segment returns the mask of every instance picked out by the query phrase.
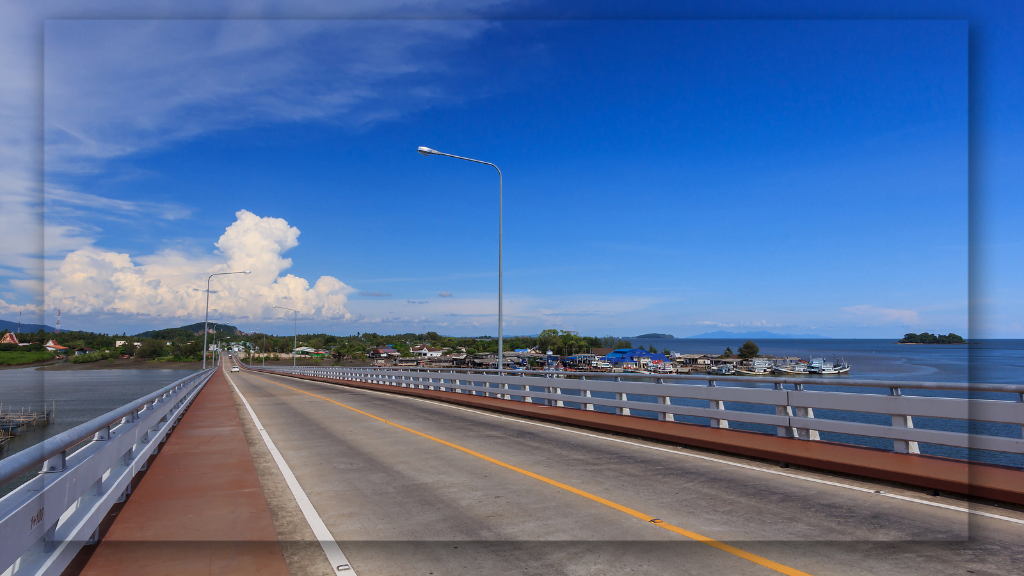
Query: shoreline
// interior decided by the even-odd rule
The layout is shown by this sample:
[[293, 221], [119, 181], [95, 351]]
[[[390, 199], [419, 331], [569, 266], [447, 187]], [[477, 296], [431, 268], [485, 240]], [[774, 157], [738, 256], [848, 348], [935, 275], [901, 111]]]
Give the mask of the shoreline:
[[104, 360], [88, 363], [73, 363], [69, 362], [40, 366], [35, 369], [43, 371], [103, 370], [131, 369], [184, 370], [198, 371], [202, 369], [202, 361], [186, 362], [170, 362], [142, 361], [131, 359], [115, 359], [114, 363]]

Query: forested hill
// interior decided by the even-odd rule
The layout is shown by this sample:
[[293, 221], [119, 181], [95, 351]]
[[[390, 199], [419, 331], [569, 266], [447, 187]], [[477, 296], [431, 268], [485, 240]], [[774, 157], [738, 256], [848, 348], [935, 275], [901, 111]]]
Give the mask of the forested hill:
[[[183, 326], [176, 328], [168, 328], [143, 332], [135, 336], [143, 338], [172, 339], [176, 337], [190, 337], [196, 335], [202, 335], [204, 327], [204, 323], [200, 322], [194, 324]], [[234, 326], [229, 325], [209, 323], [209, 331], [216, 329], [216, 333], [220, 335], [231, 335], [238, 336], [244, 333]]]
[[[55, 332], [55, 327], [45, 325], [22, 323], [20, 329], [22, 333], [38, 332], [41, 328], [44, 332]], [[0, 331], [5, 329], [11, 332], [18, 332], [19, 328], [19, 325], [17, 321], [0, 320]]]

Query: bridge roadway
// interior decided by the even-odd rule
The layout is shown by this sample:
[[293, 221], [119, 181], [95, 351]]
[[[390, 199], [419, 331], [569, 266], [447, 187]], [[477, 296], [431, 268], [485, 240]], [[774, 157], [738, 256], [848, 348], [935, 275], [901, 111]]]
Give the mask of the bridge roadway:
[[[871, 574], [1024, 574], [1024, 513], [1011, 506], [971, 504], [971, 509], [1016, 520], [992, 518], [931, 505], [966, 506], [962, 501], [897, 487], [779, 467], [764, 463], [521, 419], [424, 400], [244, 370], [228, 376], [247, 401], [357, 574], [686, 574], [764, 575], [778, 573], [824, 575]], [[281, 544], [293, 574], [334, 574], [244, 407], [239, 404], [240, 416]]]

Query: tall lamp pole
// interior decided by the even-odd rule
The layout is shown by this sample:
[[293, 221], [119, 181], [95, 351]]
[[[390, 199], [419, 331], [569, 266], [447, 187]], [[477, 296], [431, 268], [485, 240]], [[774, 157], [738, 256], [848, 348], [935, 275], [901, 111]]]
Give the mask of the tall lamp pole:
[[502, 263], [503, 213], [503, 192], [502, 175], [500, 170], [495, 164], [488, 162], [450, 154], [437, 151], [421, 145], [417, 151], [424, 156], [439, 155], [491, 166], [499, 173], [499, 214], [498, 263], [498, 367], [499, 371], [503, 369], [503, 286]]
[[294, 330], [293, 343], [293, 367], [297, 366], [296, 365], [296, 353], [295, 351], [297, 347], [297, 310], [281, 306], [274, 305], [273, 307], [276, 308], [288, 310], [293, 311]]
[[215, 273], [208, 276], [208, 284], [206, 298], [206, 312], [204, 326], [203, 364], [203, 369], [206, 370], [207, 339], [208, 326], [209, 306], [210, 282], [213, 276], [233, 274], [250, 274], [252, 271], [232, 271], [234, 272]]

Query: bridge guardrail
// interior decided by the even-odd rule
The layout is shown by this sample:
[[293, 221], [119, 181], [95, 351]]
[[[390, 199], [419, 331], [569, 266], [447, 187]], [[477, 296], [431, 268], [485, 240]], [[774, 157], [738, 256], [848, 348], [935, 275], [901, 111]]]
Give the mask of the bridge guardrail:
[[[1024, 455], [1024, 438], [916, 428], [912, 418], [921, 417], [1007, 424], [1024, 431], [1024, 385], [882, 381], [849, 379], [789, 378], [738, 376], [476, 370], [469, 369], [297, 367], [272, 367], [267, 371], [494, 397], [546, 405], [593, 410], [600, 405], [625, 416], [636, 410], [656, 413], [659, 420], [672, 421], [678, 416], [707, 418], [711, 427], [729, 428], [729, 421], [775, 426], [778, 436], [819, 441], [821, 431], [892, 440], [894, 452], [920, 454], [919, 442], [955, 447]], [[1016, 401], [904, 395], [902, 390], [969, 391], [1010, 393], [1016, 395]], [[892, 417], [889, 425], [814, 417], [814, 409], [874, 414]], [[805, 386], [844, 386], [889, 389], [889, 395], [807, 390]], [[766, 413], [726, 409], [725, 401], [775, 407]], [[749, 388], [731, 384], [770, 384], [773, 388]], [[707, 407], [681, 404], [685, 400], [707, 402]], [[656, 402], [633, 399], [636, 395], [656, 398]], [[595, 391], [612, 397], [593, 396]], [[695, 380], [706, 384], [693, 386]], [[249, 369], [262, 370], [253, 364]]]
[[0, 486], [38, 467], [41, 473], [0, 499], [0, 567], [2, 576], [39, 575], [60, 575], [84, 544], [95, 542], [99, 523], [115, 503], [123, 502], [130, 492], [131, 481], [137, 473], [144, 470], [148, 458], [155, 453], [217, 368], [210, 368], [177, 381], [152, 393], [10, 456], [0, 461]]

